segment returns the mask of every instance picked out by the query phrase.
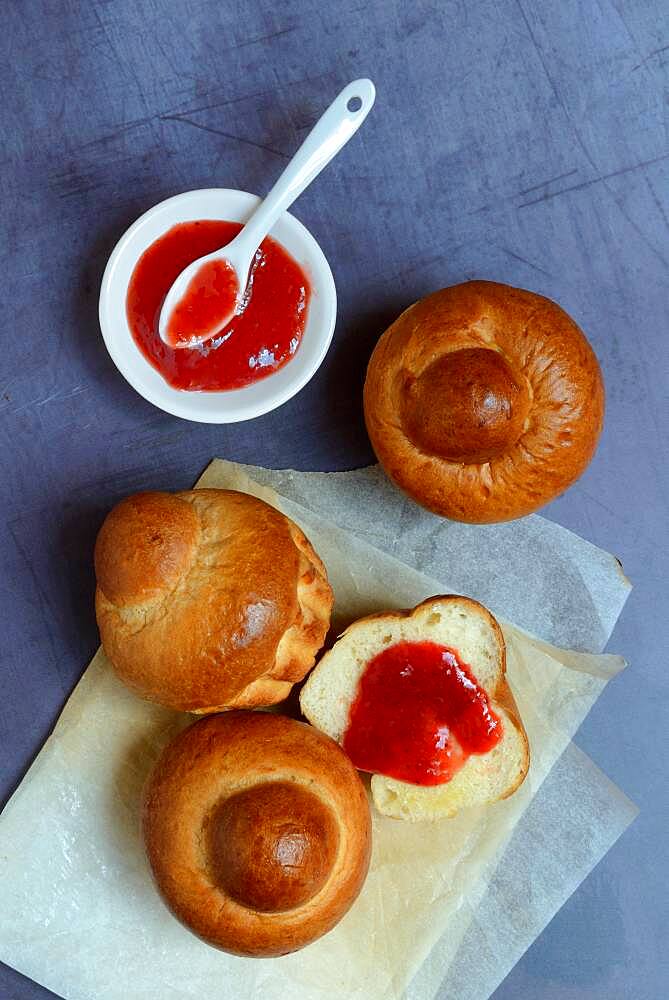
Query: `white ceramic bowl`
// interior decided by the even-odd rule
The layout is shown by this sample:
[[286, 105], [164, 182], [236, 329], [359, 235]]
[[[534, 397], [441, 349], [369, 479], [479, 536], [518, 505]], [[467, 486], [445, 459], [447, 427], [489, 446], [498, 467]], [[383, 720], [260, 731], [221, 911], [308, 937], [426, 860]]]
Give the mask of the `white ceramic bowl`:
[[145, 358], [133, 339], [126, 316], [126, 299], [129, 282], [137, 261], [149, 245], [177, 223], [202, 219], [213, 219], [245, 222], [261, 199], [251, 193], [231, 189], [202, 189], [183, 193], [159, 203], [140, 217], [119, 240], [108, 261], [102, 281], [99, 305], [99, 319], [106, 347], [117, 368], [133, 388], [154, 405], [178, 417], [206, 423], [230, 423], [250, 419], [273, 410], [296, 394], [311, 378], [320, 366], [332, 339], [336, 316], [336, 291], [330, 267], [316, 240], [298, 220], [285, 212], [270, 233], [302, 267], [311, 284], [311, 296], [303, 338], [295, 355], [278, 371], [244, 388], [220, 392], [186, 391], [172, 388]]

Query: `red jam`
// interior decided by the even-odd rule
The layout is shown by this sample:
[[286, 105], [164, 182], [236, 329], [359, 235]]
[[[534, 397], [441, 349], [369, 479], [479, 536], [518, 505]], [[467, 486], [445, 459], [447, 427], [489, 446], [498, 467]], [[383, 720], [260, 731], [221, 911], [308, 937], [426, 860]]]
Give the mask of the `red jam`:
[[243, 310], [213, 339], [198, 347], [173, 349], [161, 340], [158, 330], [160, 310], [166, 294], [179, 273], [192, 261], [229, 243], [241, 229], [241, 223], [223, 221], [203, 220], [178, 224], [149, 246], [137, 263], [129, 284], [126, 306], [128, 321], [134, 339], [143, 354], [169, 384], [177, 389], [214, 391], [236, 389], [260, 380], [285, 365], [298, 349], [304, 331], [310, 295], [309, 282], [299, 265], [277, 242], [268, 237], [261, 244], [251, 269]]
[[235, 309], [238, 290], [237, 277], [232, 267], [225, 260], [211, 260], [200, 266], [190, 281], [184, 294], [172, 311], [166, 329], [167, 338], [173, 346], [208, 334], [221, 332]]
[[414, 642], [400, 641], [384, 650], [370, 660], [360, 680], [356, 697], [352, 704], [343, 746], [357, 768], [423, 786], [439, 785], [448, 782], [472, 754], [483, 754], [491, 750], [502, 738], [502, 722], [492, 710], [486, 693], [478, 684], [469, 666], [461, 661], [454, 649], [428, 641]]

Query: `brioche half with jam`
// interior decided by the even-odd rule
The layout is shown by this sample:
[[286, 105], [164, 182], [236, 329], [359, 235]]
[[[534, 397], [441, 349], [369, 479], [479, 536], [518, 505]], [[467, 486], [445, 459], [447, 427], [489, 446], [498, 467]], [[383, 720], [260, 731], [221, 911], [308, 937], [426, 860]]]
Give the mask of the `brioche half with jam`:
[[141, 697], [173, 709], [206, 714], [228, 708], [269, 706], [286, 698], [293, 684], [308, 673], [328, 631], [333, 598], [324, 566], [302, 531], [287, 517], [264, 502], [248, 494], [229, 490], [201, 489], [177, 493], [149, 492], [127, 497], [110, 512], [100, 530], [95, 548], [96, 612], [103, 648], [120, 679]]
[[505, 644], [500, 626], [487, 609], [473, 599], [457, 596], [436, 596], [410, 610], [380, 613], [355, 621], [323, 657], [303, 687], [300, 698], [301, 711], [312, 724], [340, 743], [360, 770], [372, 772], [371, 792], [378, 811], [388, 816], [415, 821], [451, 817], [464, 808], [493, 802], [510, 796], [523, 782], [529, 767], [529, 743], [507, 680]]

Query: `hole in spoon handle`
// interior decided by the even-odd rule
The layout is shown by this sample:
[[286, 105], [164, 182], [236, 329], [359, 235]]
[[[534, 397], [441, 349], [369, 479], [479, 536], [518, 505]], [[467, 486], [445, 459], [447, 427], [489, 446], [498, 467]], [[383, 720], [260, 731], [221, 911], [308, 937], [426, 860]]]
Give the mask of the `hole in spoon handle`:
[[351, 81], [338, 96], [344, 99], [345, 110], [349, 117], [349, 122], [361, 123], [369, 112], [374, 104], [376, 92], [372, 81], [364, 78]]

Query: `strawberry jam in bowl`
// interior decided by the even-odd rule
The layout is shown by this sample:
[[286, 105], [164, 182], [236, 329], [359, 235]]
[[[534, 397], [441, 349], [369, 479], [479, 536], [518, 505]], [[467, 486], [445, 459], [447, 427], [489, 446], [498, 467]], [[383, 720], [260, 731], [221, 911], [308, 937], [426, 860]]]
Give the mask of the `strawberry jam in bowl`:
[[245, 294], [237, 314], [214, 337], [196, 346], [176, 346], [185, 323], [205, 329], [210, 316], [216, 317], [217, 304], [222, 301], [225, 312], [233, 312], [236, 287], [230, 288], [230, 280], [222, 262], [205, 263], [194, 279], [185, 300], [175, 309], [168, 332], [175, 327], [170, 346], [161, 339], [158, 328], [160, 312], [167, 292], [181, 271], [190, 263], [229, 243], [242, 228], [241, 223], [215, 220], [198, 220], [178, 224], [149, 246], [135, 266], [127, 293], [127, 317], [134, 340], [144, 355], [170, 385], [183, 390], [222, 391], [246, 387], [278, 370], [293, 357], [301, 343], [308, 312], [310, 293], [309, 281], [297, 262], [271, 237], [266, 238], [256, 252]]
[[[316, 372], [330, 344], [336, 316], [336, 294], [330, 266], [312, 235], [292, 216], [285, 212], [255, 254], [246, 290], [232, 319], [212, 340], [196, 346], [173, 347], [162, 341], [158, 332], [160, 309], [171, 284], [189, 263], [231, 242], [260, 200], [245, 192], [223, 189], [189, 191], [159, 204], [136, 221], [120, 240], [107, 263], [100, 295], [100, 322], [105, 344], [119, 371], [142, 396], [162, 409], [179, 417], [209, 423], [226, 423], [249, 419], [270, 411], [296, 394]], [[220, 286], [220, 275], [201, 282], [195, 307], [202, 311]]]

